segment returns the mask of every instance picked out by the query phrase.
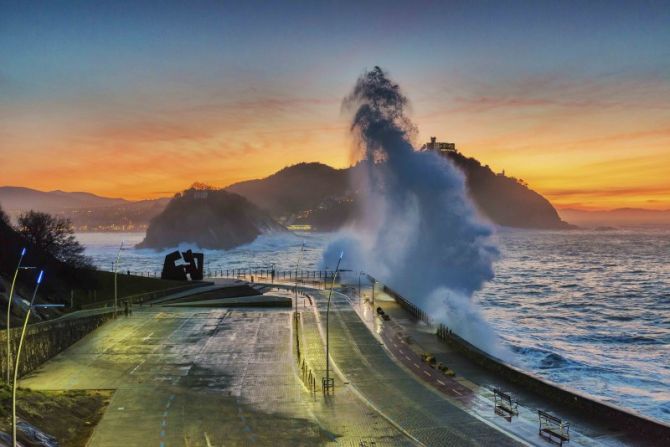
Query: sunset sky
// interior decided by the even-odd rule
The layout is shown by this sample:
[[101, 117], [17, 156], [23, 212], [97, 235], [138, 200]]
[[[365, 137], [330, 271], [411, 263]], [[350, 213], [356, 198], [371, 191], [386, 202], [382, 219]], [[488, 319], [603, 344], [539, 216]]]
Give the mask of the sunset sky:
[[525, 180], [557, 206], [605, 209], [627, 206], [670, 210], [670, 2], [664, 1], [395, 2], [388, 1], [222, 2], [8, 2], [0, 2], [0, 183], [46, 190], [87, 191], [102, 195], [135, 199], [166, 196], [198, 181], [221, 187], [240, 180], [265, 176], [285, 166], [302, 161], [320, 161], [340, 168], [350, 165], [351, 138], [340, 104], [364, 69], [377, 65], [387, 69], [413, 103], [411, 115], [419, 129], [418, 145], [433, 135], [456, 144], [460, 151], [498, 170]]

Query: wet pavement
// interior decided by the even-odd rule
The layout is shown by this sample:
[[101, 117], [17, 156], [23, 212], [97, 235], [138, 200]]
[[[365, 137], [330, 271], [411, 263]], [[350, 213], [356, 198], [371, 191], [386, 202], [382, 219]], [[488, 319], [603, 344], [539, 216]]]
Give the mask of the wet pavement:
[[345, 386], [339, 386], [337, 396], [328, 398], [310, 393], [300, 380], [292, 350], [291, 311], [271, 309], [183, 309], [146, 307], [127, 317], [121, 317], [103, 326], [23, 379], [20, 386], [36, 389], [116, 389], [109, 407], [90, 440], [89, 446], [215, 446], [262, 445], [289, 446], [312, 445], [391, 446], [414, 445], [410, 440]]
[[[458, 376], [450, 378], [421, 360], [421, 348], [406, 342], [407, 327], [396, 312], [391, 322], [384, 322], [372, 312], [371, 305], [334, 292], [330, 318], [331, 365], [335, 382], [335, 394], [326, 397], [321, 390], [321, 379], [325, 374], [325, 291], [307, 290], [312, 299], [298, 299], [299, 323], [294, 322], [292, 309], [197, 308], [145, 307], [103, 326], [23, 379], [20, 386], [36, 389], [115, 389], [111, 404], [93, 435], [89, 446], [218, 446], [257, 445], [290, 446], [335, 444], [357, 446], [482, 446], [551, 445], [537, 436], [537, 425], [530, 410], [523, 408], [513, 423], [494, 414], [490, 389]], [[302, 359], [317, 379], [315, 393], [302, 379], [296, 352], [296, 334], [300, 341]], [[577, 433], [570, 445], [598, 445], [596, 441]]]

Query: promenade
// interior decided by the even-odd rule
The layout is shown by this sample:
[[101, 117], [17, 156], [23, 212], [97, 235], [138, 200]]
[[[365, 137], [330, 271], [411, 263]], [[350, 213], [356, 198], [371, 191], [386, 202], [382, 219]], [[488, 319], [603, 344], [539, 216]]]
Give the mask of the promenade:
[[[295, 327], [292, 308], [219, 308], [160, 306], [136, 308], [134, 314], [109, 322], [22, 379], [20, 386], [46, 390], [73, 389], [115, 389], [111, 404], [90, 440], [89, 446], [206, 446], [268, 445], [279, 446], [320, 445], [381, 446], [494, 446], [550, 445], [537, 435], [537, 424], [530, 409], [523, 408], [514, 425], [494, 414], [490, 389], [461, 376], [445, 378], [422, 362], [416, 347], [405, 346], [399, 334], [413, 327], [391, 300], [381, 303], [393, 313], [392, 322], [382, 322], [372, 311], [372, 306], [337, 292], [333, 294], [330, 318], [331, 365], [335, 382], [335, 395], [323, 396], [320, 378], [325, 375], [325, 307], [327, 291], [305, 288], [311, 299], [298, 298], [299, 325]], [[301, 353], [316, 375], [317, 389], [315, 393], [301, 380], [295, 344], [296, 327], [301, 341]], [[625, 445], [613, 437], [599, 438], [576, 431], [570, 446]], [[291, 297], [291, 293], [279, 290], [271, 293]]]

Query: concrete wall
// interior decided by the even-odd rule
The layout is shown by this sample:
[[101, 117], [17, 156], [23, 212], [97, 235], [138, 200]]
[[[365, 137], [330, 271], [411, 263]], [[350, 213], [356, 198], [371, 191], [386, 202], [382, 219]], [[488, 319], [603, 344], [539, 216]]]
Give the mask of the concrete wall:
[[[79, 318], [72, 316], [28, 326], [21, 357], [19, 376], [25, 375], [70, 346], [109, 320], [113, 318], [112, 311], [89, 315], [85, 315]], [[0, 333], [0, 380], [5, 381], [7, 370], [7, 331], [3, 329]], [[12, 360], [18, 347], [21, 327], [10, 329], [10, 335], [12, 346]]]
[[[438, 324], [437, 329], [437, 336], [475, 363], [493, 372], [499, 376], [549, 400], [578, 410], [580, 417], [587, 417], [598, 420], [618, 429], [623, 429], [643, 438], [658, 441], [660, 445], [670, 445], [670, 426], [615, 406], [598, 401], [590, 397], [574, 391], [563, 388], [558, 385], [535, 376], [506, 363], [492, 356], [476, 347], [452, 332], [444, 325]], [[395, 299], [397, 303], [415, 318], [430, 324], [434, 323], [427, 314], [415, 305], [388, 287], [384, 286], [384, 291]], [[571, 421], [578, 425], [579, 420]]]

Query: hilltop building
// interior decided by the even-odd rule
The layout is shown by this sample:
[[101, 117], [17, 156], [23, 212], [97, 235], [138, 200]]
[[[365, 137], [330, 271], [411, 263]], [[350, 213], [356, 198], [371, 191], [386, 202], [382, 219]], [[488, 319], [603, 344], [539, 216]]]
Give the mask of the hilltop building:
[[443, 154], [452, 153], [456, 153], [457, 151], [455, 143], [444, 142], [440, 142], [436, 141], [436, 137], [431, 137], [430, 141], [422, 146], [420, 150], [429, 151], [434, 151]]

